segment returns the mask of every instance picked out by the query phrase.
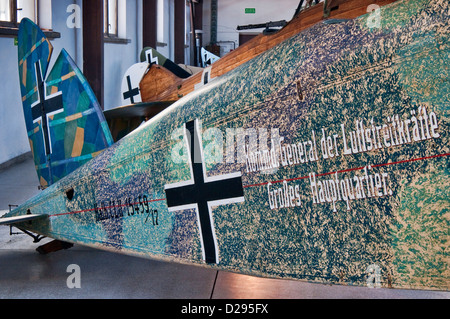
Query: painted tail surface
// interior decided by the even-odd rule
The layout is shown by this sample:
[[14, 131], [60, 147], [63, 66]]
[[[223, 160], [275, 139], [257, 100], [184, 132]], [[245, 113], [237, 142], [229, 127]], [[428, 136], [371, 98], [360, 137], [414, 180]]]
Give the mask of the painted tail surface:
[[201, 50], [202, 63], [204, 68], [209, 66], [220, 59], [220, 57], [208, 51], [202, 47]]
[[46, 78], [53, 47], [38, 26], [28, 19], [23, 19], [20, 25], [18, 39], [18, 58], [20, 83], [24, 114], [28, 136], [40, 184], [44, 188], [50, 185], [73, 171], [95, 156], [102, 150], [113, 144], [112, 137], [98, 102], [92, 90], [80, 70], [65, 50], [62, 50], [53, 67]]
[[145, 47], [141, 53], [141, 62], [147, 61], [150, 65], [155, 64], [160, 65], [164, 67], [180, 78], [187, 78], [192, 75], [172, 61], [161, 54], [156, 50], [150, 47]]

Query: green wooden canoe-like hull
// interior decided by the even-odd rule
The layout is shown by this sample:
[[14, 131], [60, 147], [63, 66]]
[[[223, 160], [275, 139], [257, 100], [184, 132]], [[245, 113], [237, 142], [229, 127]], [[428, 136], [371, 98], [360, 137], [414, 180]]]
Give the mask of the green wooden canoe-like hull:
[[48, 219], [22, 223], [24, 228], [61, 240], [146, 257], [198, 265], [259, 276], [353, 285], [380, 285], [384, 287], [449, 290], [449, 167], [450, 33], [448, 0], [397, 2], [354, 20], [319, 23], [181, 99], [73, 173], [57, 182], [10, 214], [48, 214]]

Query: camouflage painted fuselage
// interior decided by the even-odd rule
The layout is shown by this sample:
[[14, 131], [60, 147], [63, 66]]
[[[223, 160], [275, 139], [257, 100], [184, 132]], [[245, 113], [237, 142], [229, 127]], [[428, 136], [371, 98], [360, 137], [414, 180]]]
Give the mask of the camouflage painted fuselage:
[[303, 32], [183, 98], [80, 168], [17, 209], [11, 214], [49, 214], [48, 221], [22, 225], [36, 232], [62, 240], [125, 253], [178, 262], [188, 262], [247, 274], [334, 283], [362, 285], [380, 274], [381, 286], [449, 290], [449, 113], [450, 83], [449, 2], [445, 0], [432, 1], [412, 0], [398, 2], [380, 9], [378, 21], [374, 14], [332, 24], [321, 23]]

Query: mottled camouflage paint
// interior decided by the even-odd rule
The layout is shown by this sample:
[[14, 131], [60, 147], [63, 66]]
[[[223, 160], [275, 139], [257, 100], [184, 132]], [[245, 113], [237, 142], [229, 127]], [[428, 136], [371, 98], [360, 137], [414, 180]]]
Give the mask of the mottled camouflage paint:
[[[215, 176], [238, 171], [242, 173], [245, 202], [214, 207], [212, 211], [221, 263], [209, 267], [254, 275], [353, 285], [367, 285], [369, 266], [375, 264], [381, 269], [381, 286], [449, 290], [448, 248], [449, 214], [449, 121], [449, 4], [447, 0], [429, 1], [398, 1], [381, 9], [381, 28], [368, 28], [368, 15], [353, 20], [332, 24], [320, 23], [261, 55], [177, 102], [136, 131], [127, 136], [73, 173], [14, 211], [11, 215], [24, 214], [28, 208], [34, 214], [50, 214], [49, 221], [28, 226], [32, 230], [55, 238], [125, 253], [172, 261], [204, 265], [195, 210], [168, 212], [164, 185], [190, 180], [189, 163], [174, 163], [173, 150], [186, 155], [186, 148], [175, 132], [187, 122], [200, 119], [203, 133], [214, 127], [222, 132], [225, 144], [226, 129], [278, 129], [284, 146], [310, 140], [314, 131], [318, 159], [313, 161], [283, 166], [269, 172], [247, 172], [246, 163], [211, 163], [207, 165], [207, 176]], [[434, 113], [438, 122], [437, 137], [344, 156], [342, 123], [348, 133], [355, 129], [355, 120], [361, 120], [368, 127], [373, 117], [375, 125], [389, 124], [389, 118], [397, 114], [402, 121], [412, 117], [411, 111], [418, 112], [419, 107], [426, 107], [428, 114]], [[345, 201], [329, 202], [314, 204], [310, 176], [313, 171], [318, 182], [333, 179], [337, 174], [339, 180], [359, 178], [364, 182], [364, 168], [372, 175], [384, 176], [386, 185], [377, 189], [379, 196], [349, 201], [349, 211]], [[284, 185], [297, 187], [301, 207], [270, 209], [269, 188], [280, 189]], [[321, 146], [322, 128], [330, 136], [337, 135], [336, 146], [339, 155], [324, 160]], [[108, 207], [108, 218], [96, 221], [95, 204], [121, 207], [117, 210]], [[203, 150], [213, 147], [213, 141], [203, 138]], [[74, 197], [70, 202], [64, 192], [73, 187]], [[131, 214], [129, 202], [137, 203], [138, 211]], [[154, 217], [144, 209], [144, 194], [149, 212], [158, 211]], [[274, 148], [269, 133], [269, 149]]]

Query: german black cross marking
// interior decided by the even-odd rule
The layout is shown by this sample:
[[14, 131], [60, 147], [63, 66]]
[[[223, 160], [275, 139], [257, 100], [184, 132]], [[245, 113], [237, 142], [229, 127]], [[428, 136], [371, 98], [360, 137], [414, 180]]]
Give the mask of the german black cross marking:
[[244, 202], [243, 186], [240, 172], [210, 177], [206, 176], [206, 171], [202, 148], [200, 131], [198, 125], [198, 120], [189, 122], [185, 124], [184, 137], [187, 142], [188, 156], [191, 172], [191, 179], [188, 181], [171, 184], [165, 186], [166, 198], [169, 211], [175, 211], [189, 209], [195, 209], [201, 237], [203, 258], [206, 263], [219, 263], [217, 240], [215, 234], [212, 213], [212, 206], [221, 205], [240, 202]]
[[204, 59], [205, 63], [204, 61], [205, 66], [208, 66], [212, 64], [212, 60], [210, 57], [208, 60], [208, 55], [206, 54], [204, 55]]
[[152, 50], [150, 49], [146, 51], [147, 55], [146, 58], [147, 56], [147, 61], [150, 65], [151, 66], [153, 64], [159, 64], [158, 57], [153, 57]]
[[128, 91], [123, 93], [123, 97], [125, 100], [129, 98], [132, 104], [134, 104], [134, 96], [140, 95], [139, 94], [139, 88], [132, 88], [130, 75], [127, 76], [127, 81]]
[[39, 122], [40, 120], [41, 123], [46, 155], [52, 154], [52, 148], [50, 138], [49, 117], [64, 111], [63, 106], [62, 96], [62, 92], [58, 92], [49, 96], [46, 95], [46, 88], [43, 77], [41, 67], [40, 61], [35, 63], [35, 69], [37, 82], [37, 86], [38, 100], [31, 105], [31, 111], [32, 115], [33, 123]]

